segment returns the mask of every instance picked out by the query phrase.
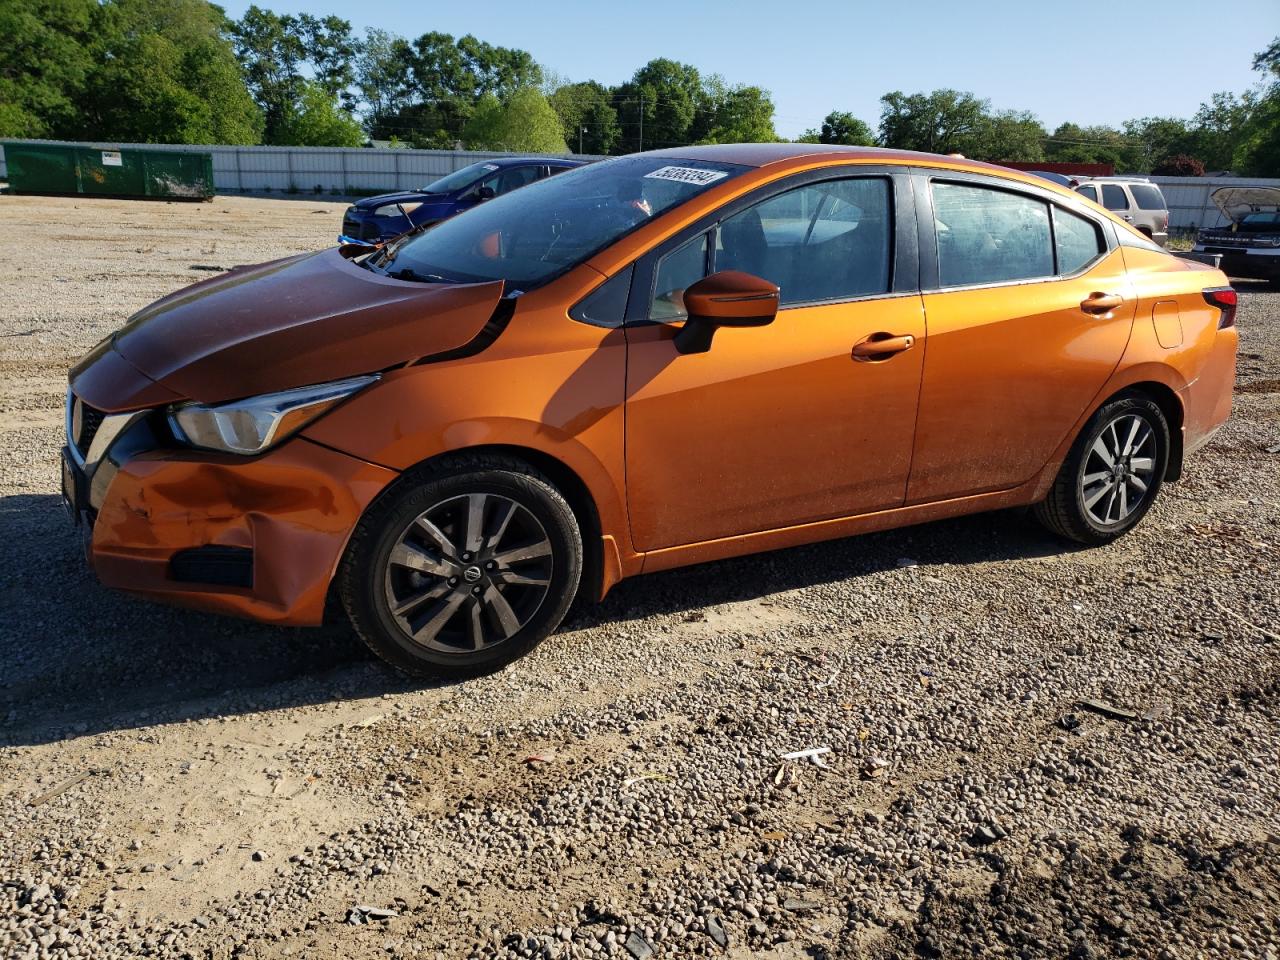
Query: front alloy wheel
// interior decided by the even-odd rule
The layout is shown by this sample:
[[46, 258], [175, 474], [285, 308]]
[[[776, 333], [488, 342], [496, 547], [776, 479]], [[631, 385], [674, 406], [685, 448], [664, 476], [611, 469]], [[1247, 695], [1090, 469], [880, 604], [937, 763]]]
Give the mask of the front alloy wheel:
[[475, 651], [509, 639], [528, 623], [544, 601], [550, 585], [554, 564], [551, 540], [533, 512], [508, 497], [484, 492], [450, 498], [427, 509], [404, 530], [388, 558], [384, 575], [387, 606], [403, 631], [418, 645], [446, 652]]
[[339, 578], [339, 593], [354, 627], [375, 654], [408, 674], [466, 677], [496, 670], [531, 650], [559, 625], [576, 593], [582, 566], [582, 542], [574, 513], [556, 487], [527, 463], [502, 456], [480, 455], [452, 459], [409, 471], [371, 506], [353, 534]]

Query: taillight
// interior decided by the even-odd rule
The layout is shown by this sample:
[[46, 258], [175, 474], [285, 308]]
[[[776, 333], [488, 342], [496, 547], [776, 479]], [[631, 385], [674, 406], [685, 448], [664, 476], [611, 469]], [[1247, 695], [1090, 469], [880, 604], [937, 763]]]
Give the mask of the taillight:
[[1203, 290], [1203, 297], [1208, 304], [1221, 310], [1218, 328], [1223, 329], [1235, 326], [1235, 316], [1237, 305], [1237, 293], [1232, 287], [1222, 287]]

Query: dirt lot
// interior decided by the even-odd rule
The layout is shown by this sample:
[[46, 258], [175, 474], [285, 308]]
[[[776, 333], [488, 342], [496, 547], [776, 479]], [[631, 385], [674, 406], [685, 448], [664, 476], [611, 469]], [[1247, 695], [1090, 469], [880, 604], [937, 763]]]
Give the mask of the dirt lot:
[[[1235, 416], [1133, 534], [1105, 550], [1069, 550], [1017, 514], [989, 515], [637, 579], [502, 674], [460, 685], [415, 687], [373, 662], [346, 629], [278, 630], [155, 606], [103, 591], [88, 574], [54, 491], [66, 368], [144, 303], [219, 268], [322, 246], [334, 240], [342, 206], [317, 200], [222, 199], [202, 205], [0, 197], [0, 600], [0, 956], [325, 958], [517, 956], [1038, 957], [1280, 957], [1280, 455], [1265, 452], [1280, 441], [1280, 295], [1242, 282], [1240, 381]], [[829, 746], [825, 767], [780, 754]], [[1080, 701], [1104, 701], [1133, 714], [1100, 714]]]

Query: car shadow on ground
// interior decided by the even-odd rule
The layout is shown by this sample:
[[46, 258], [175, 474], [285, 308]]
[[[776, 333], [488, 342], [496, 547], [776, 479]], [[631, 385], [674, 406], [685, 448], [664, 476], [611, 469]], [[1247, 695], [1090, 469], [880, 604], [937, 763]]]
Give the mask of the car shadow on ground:
[[[9, 554], [0, 593], [5, 616], [0, 619], [0, 745], [30, 745], [169, 722], [221, 717], [374, 696], [423, 687], [423, 681], [408, 680], [375, 661], [345, 623], [314, 629], [275, 627], [169, 607], [102, 588], [87, 569], [78, 535], [70, 526], [58, 496], [14, 495], [0, 498], [0, 538]], [[579, 604], [566, 626], [583, 629], [744, 600], [886, 570], [909, 560], [923, 566], [1009, 560], [1060, 553], [1070, 548], [1045, 534], [1016, 511], [975, 516], [702, 565], [633, 579], [620, 584], [601, 605]]]

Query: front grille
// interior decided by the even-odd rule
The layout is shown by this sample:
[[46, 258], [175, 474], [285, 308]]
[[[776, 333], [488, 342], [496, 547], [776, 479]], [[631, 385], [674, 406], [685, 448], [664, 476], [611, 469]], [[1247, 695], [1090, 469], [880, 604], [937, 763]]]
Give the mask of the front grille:
[[380, 237], [380, 230], [376, 224], [347, 217], [343, 221], [343, 235], [359, 240], [377, 241]]
[[169, 571], [171, 580], [187, 583], [248, 588], [253, 587], [253, 551], [248, 548], [213, 545], [207, 545], [177, 552], [170, 558]]
[[85, 403], [77, 397], [73, 401], [71, 431], [69, 439], [83, 457], [87, 456], [93, 441], [105, 418], [105, 413]]
[[1202, 243], [1222, 246], [1247, 247], [1251, 246], [1266, 247], [1273, 247], [1276, 239], [1274, 235], [1264, 234], [1214, 233], [1202, 231], [1198, 237]]

